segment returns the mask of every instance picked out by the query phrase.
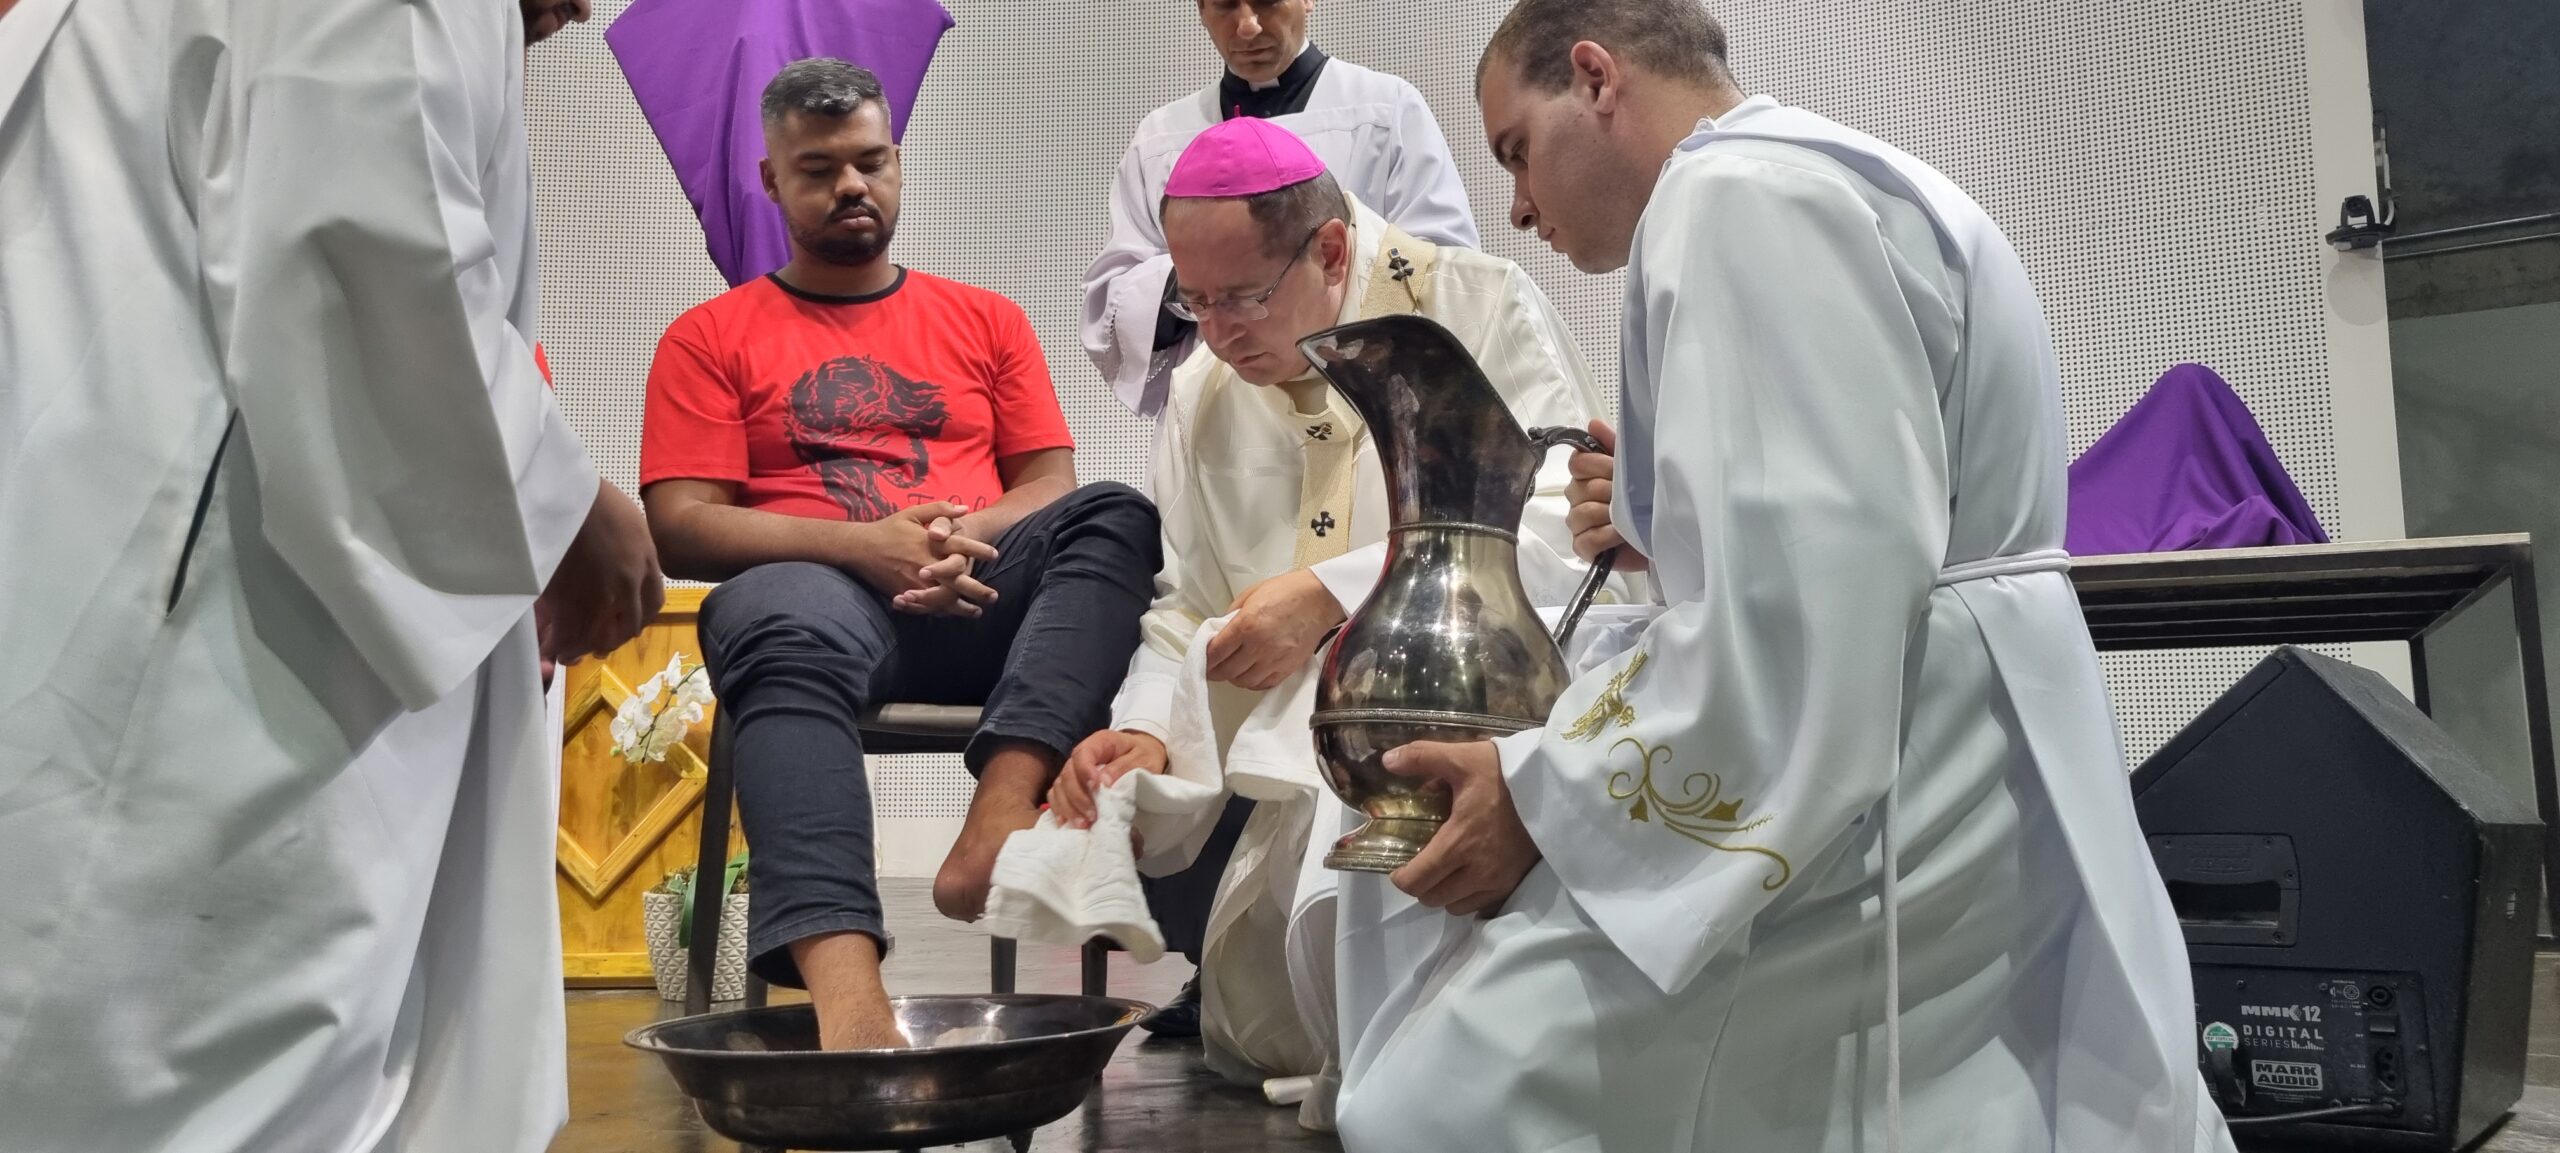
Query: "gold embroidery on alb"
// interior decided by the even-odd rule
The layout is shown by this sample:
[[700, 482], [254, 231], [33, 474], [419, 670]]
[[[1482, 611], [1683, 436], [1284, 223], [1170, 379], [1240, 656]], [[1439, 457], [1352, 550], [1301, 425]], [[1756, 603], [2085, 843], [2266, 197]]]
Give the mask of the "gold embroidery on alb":
[[1654, 782], [1654, 769], [1672, 759], [1673, 749], [1649, 747], [1634, 737], [1625, 737], [1611, 747], [1611, 753], [1624, 746], [1634, 746], [1642, 763], [1641, 773], [1622, 769], [1612, 774], [1607, 787], [1612, 800], [1634, 800], [1628, 815], [1631, 821], [1650, 822], [1658, 816], [1661, 826], [1716, 851], [1755, 854], [1775, 862], [1779, 870], [1761, 883], [1764, 891], [1776, 891], [1792, 877], [1792, 865], [1782, 853], [1760, 846], [1731, 844], [1715, 838], [1739, 836], [1768, 824], [1774, 817], [1764, 816], [1746, 823], [1741, 820], [1742, 798], [1722, 798], [1720, 776], [1707, 772], [1693, 773], [1682, 781], [1685, 798], [1675, 801], [1661, 793]]
[[1632, 679], [1647, 662], [1647, 653], [1639, 649], [1619, 672], [1615, 674], [1587, 711], [1560, 735], [1566, 740], [1583, 741], [1597, 736], [1611, 724], [1630, 726], [1637, 721], [1637, 713], [1624, 695]]

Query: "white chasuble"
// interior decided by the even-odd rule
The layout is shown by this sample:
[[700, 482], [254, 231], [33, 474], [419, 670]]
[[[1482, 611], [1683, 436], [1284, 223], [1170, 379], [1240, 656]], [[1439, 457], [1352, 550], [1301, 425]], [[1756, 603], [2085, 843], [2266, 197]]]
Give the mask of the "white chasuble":
[[2224, 1151], [2231, 1146], [2196, 1070], [2188, 971], [2178, 926], [2135, 823], [2098, 665], [2062, 557], [2065, 455], [2056, 360], [2024, 267], [1986, 215], [1947, 180], [1890, 146], [1762, 96], [1701, 127], [1666, 163], [1636, 235], [1628, 282], [1617, 524], [1652, 563], [1661, 614], [1577, 680], [1545, 726], [1498, 742], [1506, 779], [1544, 858], [1497, 916], [1467, 923], [1417, 908], [1378, 876], [1344, 875], [1338, 903], [1346, 1150], [1748, 1150], [1752, 1153]]

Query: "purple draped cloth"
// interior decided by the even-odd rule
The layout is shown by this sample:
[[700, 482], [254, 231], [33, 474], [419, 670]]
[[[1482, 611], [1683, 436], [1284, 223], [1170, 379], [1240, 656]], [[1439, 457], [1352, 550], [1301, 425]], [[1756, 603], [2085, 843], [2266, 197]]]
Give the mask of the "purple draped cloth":
[[2321, 543], [2329, 538], [2292, 481], [2245, 404], [2217, 374], [2201, 365], [2181, 364], [2167, 371], [2146, 395], [2069, 467], [2067, 548], [2074, 556]]
[[932, 56], [954, 20], [937, 0], [634, 0], [604, 36], [701, 223], [710, 257], [733, 287], [786, 265], [790, 252], [784, 217], [763, 191], [758, 163], [764, 155], [759, 103], [764, 87], [785, 64], [812, 56], [835, 56], [876, 73], [889, 105], [893, 136], [900, 139]]

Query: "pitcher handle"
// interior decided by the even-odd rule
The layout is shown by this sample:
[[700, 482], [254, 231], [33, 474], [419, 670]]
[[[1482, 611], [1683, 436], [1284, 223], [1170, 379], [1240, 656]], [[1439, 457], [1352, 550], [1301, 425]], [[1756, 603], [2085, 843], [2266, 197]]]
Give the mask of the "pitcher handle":
[[1612, 573], [1620, 549], [1614, 547], [1604, 550], [1593, 560], [1591, 569], [1558, 623], [1552, 638], [1560, 651], [1565, 648], [1581, 620]]
[[1580, 451], [1598, 453], [1605, 451], [1599, 441], [1585, 429], [1562, 426], [1548, 426], [1528, 430], [1528, 437], [1534, 449], [1541, 454], [1561, 444], [1570, 444]]
[[[1566, 646], [1581, 620], [1613, 571], [1618, 549], [1610, 548], [1596, 557], [1586, 578], [1560, 618], [1552, 639], [1560, 650]], [[1579, 451], [1597, 453], [1604, 451], [1598, 439], [1584, 429], [1561, 426], [1549, 426], [1529, 430], [1528, 436], [1534, 448], [1541, 454], [1559, 445], [1571, 445]]]

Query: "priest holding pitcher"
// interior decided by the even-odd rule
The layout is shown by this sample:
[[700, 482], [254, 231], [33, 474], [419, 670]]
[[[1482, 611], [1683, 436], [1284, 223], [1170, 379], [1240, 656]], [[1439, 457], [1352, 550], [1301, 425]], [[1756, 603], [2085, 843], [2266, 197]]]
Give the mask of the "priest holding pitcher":
[[1737, 85], [1721, 27], [1693, 0], [1522, 0], [1484, 52], [1477, 89], [1490, 146], [1516, 186], [1510, 217], [1593, 274], [1626, 269], [1622, 419], [1611, 453], [1577, 455], [1570, 518], [1582, 556], [1610, 548], [1652, 574], [1659, 614], [1565, 691], [1545, 725], [1490, 743], [1405, 745], [1389, 767], [1448, 786], [1452, 816], [1421, 854], [1391, 874], [1344, 874], [1337, 911], [1345, 1148], [1748, 1150], [2228, 1150], [2231, 1141], [2196, 1074], [2190, 980], [2178, 926], [2135, 823], [2099, 668], [2065, 570], [2064, 434], [2055, 354], [2026, 268], [1987, 213], [1947, 178], [1891, 145]]

